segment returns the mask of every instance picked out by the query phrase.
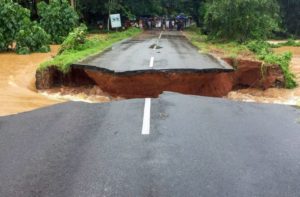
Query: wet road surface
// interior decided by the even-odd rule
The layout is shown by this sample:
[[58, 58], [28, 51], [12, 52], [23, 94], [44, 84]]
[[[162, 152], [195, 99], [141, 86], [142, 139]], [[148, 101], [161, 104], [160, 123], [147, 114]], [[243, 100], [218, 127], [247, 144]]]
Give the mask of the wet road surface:
[[161, 71], [164, 70], [182, 70], [180, 71], [189, 70], [232, 70], [232, 67], [223, 61], [209, 55], [199, 53], [197, 49], [183, 36], [181, 32], [162, 31], [164, 32], [155, 31], [153, 32], [147, 32], [138, 37], [124, 41], [115, 45], [110, 49], [105, 52], [87, 59], [74, 65], [77, 66], [82, 66], [94, 69], [106, 70], [119, 73], [155, 70]]
[[[56, 197], [77, 196], [93, 197], [98, 196], [193, 196], [216, 197], [222, 196], [235, 197], [269, 196], [276, 197], [291, 197], [298, 196], [300, 192], [300, 111], [296, 107], [234, 102], [223, 99], [191, 96], [169, 93], [165, 93], [160, 98], [150, 100], [150, 105], [143, 99], [129, 100], [104, 104], [66, 103], [23, 114], [0, 118], [0, 197], [11, 197], [54, 196]], [[149, 128], [149, 133], [143, 133], [145, 118]]]

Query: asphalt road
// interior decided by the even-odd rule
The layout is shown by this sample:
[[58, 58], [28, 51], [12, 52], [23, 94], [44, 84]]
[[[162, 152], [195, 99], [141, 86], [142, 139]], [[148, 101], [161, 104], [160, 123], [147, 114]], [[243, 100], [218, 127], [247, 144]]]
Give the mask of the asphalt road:
[[167, 70], [193, 70], [191, 71], [200, 70], [222, 70], [227, 71], [233, 68], [221, 60], [206, 54], [202, 54], [183, 36], [181, 32], [173, 31], [166, 31], [162, 32], [156, 31], [152, 32], [147, 32], [140, 36], [116, 44], [111, 48], [102, 53], [87, 59], [74, 65], [74, 66], [87, 67], [94, 69], [100, 69], [118, 73], [144, 71], [153, 70], [158, 71]]
[[165, 93], [160, 98], [151, 100], [150, 125], [149, 135], [142, 135], [142, 126], [145, 122], [145, 100], [141, 99], [99, 104], [76, 103], [72, 102], [58, 105], [23, 114], [0, 118], [0, 197], [39, 197], [50, 196], [57, 197], [144, 196], [183, 197], [181, 196], [227, 197], [294, 197], [300, 195], [300, 110], [294, 107], [288, 106], [233, 102], [223, 99], [189, 96], [170, 93]]

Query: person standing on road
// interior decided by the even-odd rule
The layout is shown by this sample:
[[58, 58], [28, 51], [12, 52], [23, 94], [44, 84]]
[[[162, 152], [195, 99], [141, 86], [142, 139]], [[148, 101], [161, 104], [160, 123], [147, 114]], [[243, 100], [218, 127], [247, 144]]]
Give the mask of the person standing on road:
[[175, 21], [176, 20], [172, 19], [171, 24], [171, 30], [173, 30], [175, 26]]
[[143, 29], [143, 22], [140, 18], [139, 23], [139, 28], [142, 29]]
[[148, 29], [152, 29], [151, 17], [150, 19], [149, 17], [147, 21], [148, 25]]
[[170, 20], [168, 19], [166, 19], [166, 29], [169, 29], [170, 27]]
[[166, 30], [166, 19], [164, 17], [162, 20], [162, 30]]

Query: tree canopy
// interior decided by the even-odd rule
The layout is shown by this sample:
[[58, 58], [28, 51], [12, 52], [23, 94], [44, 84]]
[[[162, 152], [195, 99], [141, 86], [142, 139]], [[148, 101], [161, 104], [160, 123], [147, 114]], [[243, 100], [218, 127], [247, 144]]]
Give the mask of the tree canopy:
[[298, 0], [280, 0], [281, 12], [283, 19], [283, 21], [282, 25], [287, 34], [291, 34], [296, 36], [300, 36], [300, 1]]
[[266, 39], [274, 31], [279, 30], [279, 8], [278, 4], [276, 0], [229, 0], [212, 0], [214, 1], [209, 1], [205, 4], [206, 8], [205, 18], [205, 26], [207, 30], [210, 35], [218, 38], [227, 39], [232, 39], [240, 41], [244, 41], [248, 39]]
[[[242, 40], [242, 34], [238, 35], [234, 35], [234, 31], [241, 29], [242, 33], [249, 37], [263, 37], [280, 27], [282, 32], [289, 36], [300, 36], [300, 0], [68, 0], [71, 5], [76, 5], [76, 9], [82, 20], [88, 24], [95, 24], [99, 21], [106, 23], [109, 12], [118, 12], [124, 17], [132, 19], [141, 16], [175, 16], [176, 14], [183, 13], [192, 17], [198, 26], [204, 26], [204, 21], [207, 30], [215, 35], [226, 35], [226, 37], [238, 36]], [[48, 3], [54, 0], [12, 0], [31, 10], [31, 15], [34, 19], [38, 19], [37, 8], [37, 3], [43, 1]], [[216, 29], [220, 24], [223, 28]]]

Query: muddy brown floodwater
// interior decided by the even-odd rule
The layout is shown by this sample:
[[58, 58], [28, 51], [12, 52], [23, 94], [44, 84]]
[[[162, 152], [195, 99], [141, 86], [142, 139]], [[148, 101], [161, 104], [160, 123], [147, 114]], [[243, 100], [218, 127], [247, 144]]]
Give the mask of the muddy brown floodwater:
[[35, 73], [37, 68], [39, 64], [49, 59], [57, 53], [59, 46], [51, 46], [51, 52], [47, 53], [36, 53], [28, 55], [18, 55], [12, 52], [8, 53], [0, 53], [0, 101], [1, 105], [0, 110], [0, 116], [9, 115], [33, 110], [42, 107], [51, 105], [62, 102], [64, 101], [60, 99], [51, 99], [40, 94], [36, 92], [35, 85]]
[[277, 53], [281, 53], [287, 51], [291, 51], [293, 54], [293, 58], [291, 62], [291, 68], [292, 72], [296, 75], [296, 79], [299, 86], [297, 88], [290, 90], [285, 89], [271, 88], [267, 90], [263, 91], [264, 90], [252, 89], [252, 88], [235, 91], [230, 92], [227, 98], [234, 100], [243, 101], [255, 102], [266, 103], [273, 103], [293, 105], [300, 105], [300, 47], [280, 47], [273, 50]]

